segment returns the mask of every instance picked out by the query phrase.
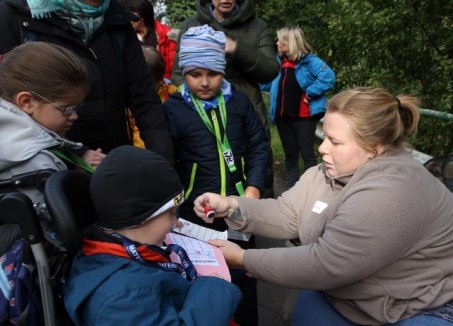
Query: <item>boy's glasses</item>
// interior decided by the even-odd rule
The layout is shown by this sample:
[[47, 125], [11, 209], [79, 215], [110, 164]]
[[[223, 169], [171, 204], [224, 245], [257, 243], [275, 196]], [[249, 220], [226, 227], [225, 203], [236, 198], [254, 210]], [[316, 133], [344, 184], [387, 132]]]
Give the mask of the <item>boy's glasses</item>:
[[66, 117], [67, 116], [71, 115], [72, 113], [77, 111], [77, 109], [81, 104], [74, 105], [70, 105], [62, 107], [55, 104], [51, 101], [37, 93], [33, 91], [29, 91], [34, 95], [36, 95], [36, 96], [52, 105], [61, 111], [62, 115]]

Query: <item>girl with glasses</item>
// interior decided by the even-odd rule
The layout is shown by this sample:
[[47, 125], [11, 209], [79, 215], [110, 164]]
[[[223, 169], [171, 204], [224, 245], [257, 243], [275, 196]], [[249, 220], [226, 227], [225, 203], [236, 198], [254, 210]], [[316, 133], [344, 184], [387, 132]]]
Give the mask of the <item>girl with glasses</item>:
[[[1, 57], [0, 68], [0, 180], [7, 180], [22, 174], [45, 169], [56, 171], [67, 169], [67, 161], [89, 169], [98, 164], [106, 156], [99, 151], [90, 150], [81, 158], [73, 153], [84, 146], [80, 143], [75, 143], [63, 138], [78, 117], [75, 109], [84, 99], [90, 87], [88, 69], [84, 62], [71, 52], [62, 47], [41, 42], [33, 42], [20, 45]], [[38, 205], [43, 202], [43, 195], [34, 185], [18, 189], [30, 197], [33, 202]], [[5, 243], [0, 249], [1, 253], [9, 248], [9, 244]], [[0, 228], [0, 234], [4, 234]]]

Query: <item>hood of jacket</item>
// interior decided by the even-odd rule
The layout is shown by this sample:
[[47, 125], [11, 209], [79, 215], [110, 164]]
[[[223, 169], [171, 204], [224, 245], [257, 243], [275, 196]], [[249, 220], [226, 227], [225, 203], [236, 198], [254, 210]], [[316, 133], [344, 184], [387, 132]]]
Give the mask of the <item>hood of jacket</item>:
[[54, 132], [45, 128], [32, 119], [30, 116], [13, 104], [5, 100], [0, 98], [0, 138], [5, 146], [0, 146], [0, 171], [6, 169], [23, 162], [31, 158], [39, 152], [48, 148], [57, 146], [62, 149], [74, 149], [82, 147], [82, 143], [76, 143], [63, 138]]
[[[237, 5], [239, 6], [239, 10], [231, 17], [223, 21], [222, 25], [229, 28], [242, 25], [248, 21], [254, 18], [256, 14], [254, 0], [244, 0], [242, 1], [238, 0]], [[211, 12], [210, 6], [212, 2], [209, 0], [197, 0], [197, 12], [196, 16], [199, 21], [204, 24], [208, 24], [213, 19]]]
[[71, 273], [70, 279], [66, 286], [64, 287], [63, 292], [65, 299], [65, 305], [71, 318], [80, 324], [80, 318], [78, 312], [80, 307], [97, 289], [97, 288], [111, 276], [133, 261], [111, 255], [101, 255], [97, 262], [86, 258], [82, 253], [78, 253], [75, 259], [78, 261], [77, 266]]

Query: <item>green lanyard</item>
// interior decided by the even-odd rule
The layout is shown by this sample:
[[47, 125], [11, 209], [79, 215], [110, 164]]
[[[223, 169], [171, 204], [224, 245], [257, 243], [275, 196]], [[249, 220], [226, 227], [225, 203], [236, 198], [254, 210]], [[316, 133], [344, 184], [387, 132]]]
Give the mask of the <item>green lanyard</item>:
[[[225, 101], [221, 91], [217, 96], [218, 105], [224, 132], [223, 140], [220, 134], [220, 129], [218, 119], [215, 110], [211, 110], [211, 119], [209, 119], [208, 115], [204, 109], [199, 99], [190, 94], [190, 97], [202, 120], [210, 132], [216, 137], [219, 154], [224, 160], [220, 159], [222, 175], [221, 177], [222, 181], [222, 189], [221, 194], [225, 194], [226, 190], [225, 179], [225, 166], [223, 162], [224, 161], [228, 167], [229, 171], [233, 174], [237, 172], [231, 147], [228, 141], [226, 133], [227, 117]], [[241, 181], [234, 183], [240, 196], [245, 196], [245, 192]]]
[[67, 151], [64, 152], [56, 148], [49, 148], [48, 150], [58, 157], [64, 160], [66, 160], [72, 163], [81, 168], [90, 174], [93, 174], [95, 168], [91, 165], [86, 162], [74, 153]]

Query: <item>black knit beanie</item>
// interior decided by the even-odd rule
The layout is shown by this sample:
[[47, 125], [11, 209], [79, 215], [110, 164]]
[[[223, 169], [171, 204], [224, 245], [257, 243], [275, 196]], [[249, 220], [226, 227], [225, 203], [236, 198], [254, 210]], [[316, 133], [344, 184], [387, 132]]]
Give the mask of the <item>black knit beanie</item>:
[[103, 228], [111, 230], [129, 228], [139, 225], [171, 208], [179, 205], [183, 200], [183, 186], [172, 164], [161, 156], [149, 150], [128, 145], [124, 145], [114, 149], [107, 155], [96, 169], [91, 179], [90, 190], [92, 200], [98, 216], [98, 225]]

